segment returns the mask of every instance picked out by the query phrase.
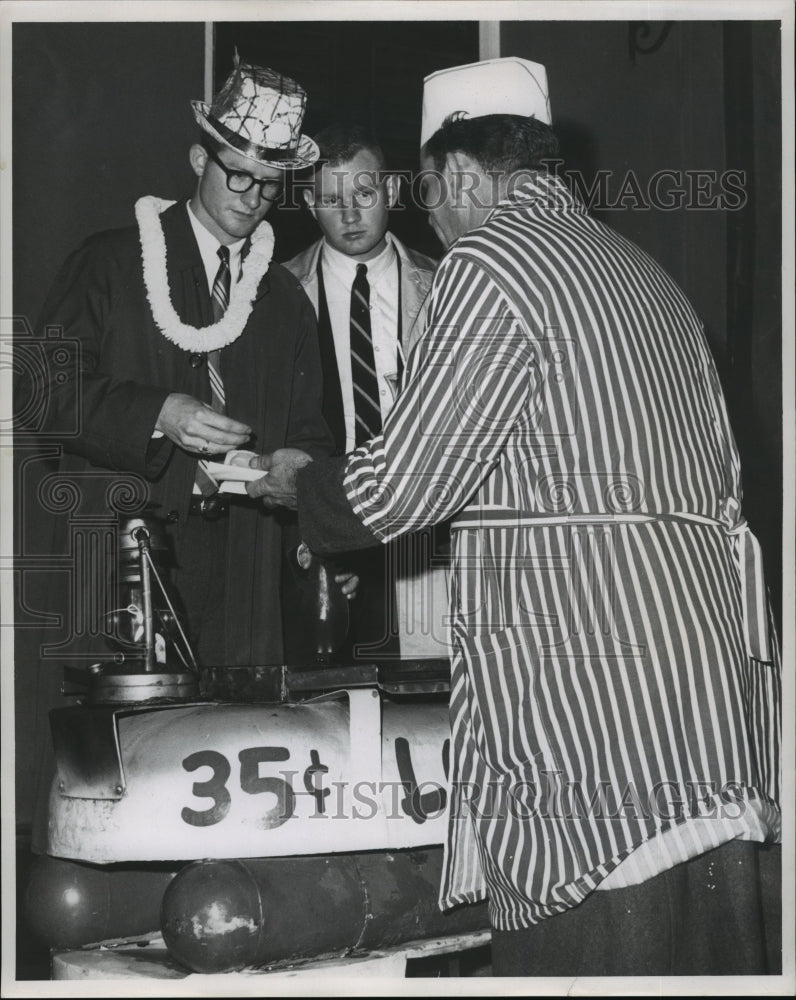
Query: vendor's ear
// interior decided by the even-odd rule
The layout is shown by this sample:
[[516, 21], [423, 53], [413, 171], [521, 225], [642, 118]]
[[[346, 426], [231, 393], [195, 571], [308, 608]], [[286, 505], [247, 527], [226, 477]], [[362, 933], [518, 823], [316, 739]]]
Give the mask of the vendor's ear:
[[473, 160], [461, 151], [453, 151], [446, 154], [445, 165], [446, 180], [450, 186], [451, 193], [458, 199], [462, 190], [467, 190], [473, 186], [467, 182], [467, 177], [472, 171], [475, 165]]

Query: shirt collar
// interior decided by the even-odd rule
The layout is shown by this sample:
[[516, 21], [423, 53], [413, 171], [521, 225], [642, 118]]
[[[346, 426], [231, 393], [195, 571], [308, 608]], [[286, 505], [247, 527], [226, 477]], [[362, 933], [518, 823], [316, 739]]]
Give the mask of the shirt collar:
[[329, 267], [331, 272], [346, 284], [352, 284], [356, 274], [357, 266], [361, 263], [365, 263], [367, 267], [367, 275], [369, 282], [376, 282], [385, 274], [395, 260], [396, 251], [389, 231], [386, 235], [386, 246], [377, 256], [368, 261], [359, 261], [344, 254], [332, 247], [324, 238], [323, 247], [324, 262]]

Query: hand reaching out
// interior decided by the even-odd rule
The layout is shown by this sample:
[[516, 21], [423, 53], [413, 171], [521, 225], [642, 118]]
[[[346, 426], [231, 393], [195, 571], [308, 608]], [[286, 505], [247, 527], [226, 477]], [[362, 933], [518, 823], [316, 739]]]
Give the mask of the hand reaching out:
[[256, 456], [249, 461], [249, 468], [263, 470], [266, 474], [260, 479], [246, 485], [247, 491], [251, 497], [261, 497], [266, 507], [281, 506], [296, 510], [296, 472], [313, 460], [308, 454], [298, 449], [290, 448], [277, 449], [273, 454]]

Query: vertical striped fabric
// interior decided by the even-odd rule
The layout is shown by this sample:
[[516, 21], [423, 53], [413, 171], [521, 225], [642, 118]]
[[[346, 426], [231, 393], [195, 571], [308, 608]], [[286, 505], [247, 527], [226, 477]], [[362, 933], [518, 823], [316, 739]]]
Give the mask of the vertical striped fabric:
[[[489, 896], [493, 924], [502, 929], [521, 928], [578, 903], [642, 844], [669, 830], [696, 844], [702, 816], [731, 824], [747, 813], [746, 837], [775, 839], [779, 834], [779, 662], [775, 640], [770, 663], [749, 656], [745, 631], [744, 538], [740, 529], [740, 467], [717, 376], [698, 318], [678, 288], [644, 252], [589, 216], [558, 178], [530, 174], [488, 220], [453, 246], [434, 276], [428, 329], [408, 361], [405, 386], [379, 436], [350, 455], [344, 485], [356, 514], [384, 541], [457, 514], [462, 526], [454, 534], [451, 622], [454, 645], [451, 702], [452, 746], [449, 842], [441, 901], [445, 906]], [[703, 524], [677, 519], [695, 514]]]

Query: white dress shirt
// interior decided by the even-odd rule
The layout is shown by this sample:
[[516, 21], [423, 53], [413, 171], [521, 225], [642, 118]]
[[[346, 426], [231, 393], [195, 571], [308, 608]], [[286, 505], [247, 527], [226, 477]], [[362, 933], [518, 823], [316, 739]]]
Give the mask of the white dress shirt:
[[[218, 253], [220, 242], [201, 222], [195, 215], [189, 203], [187, 203], [188, 216], [197, 242], [207, 277], [208, 289], [212, 295], [213, 286], [220, 264]], [[230, 273], [237, 281], [240, 277], [241, 265], [241, 256], [245, 238], [228, 245], [229, 253]]]
[[[221, 244], [214, 235], [210, 233], [195, 215], [190, 206], [190, 202], [186, 202], [186, 208], [189, 220], [198, 245], [207, 278], [209, 292], [212, 296], [212, 289], [220, 262], [218, 255], [218, 249]], [[242, 239], [229, 246], [230, 256], [230, 275], [236, 275], [239, 279], [242, 265], [241, 252], [246, 239]], [[154, 429], [152, 433], [152, 439], [158, 439], [164, 437], [163, 432]], [[197, 488], [193, 492], [199, 492]]]
[[[370, 309], [374, 356], [382, 418], [388, 413], [394, 401], [397, 382], [398, 358], [399, 285], [397, 255], [388, 233], [387, 244], [379, 255], [365, 262], [370, 290]], [[355, 412], [350, 347], [350, 313], [351, 291], [359, 261], [340, 253], [324, 241], [322, 253], [323, 280], [333, 337], [341, 388], [346, 434], [346, 453], [355, 448]]]

